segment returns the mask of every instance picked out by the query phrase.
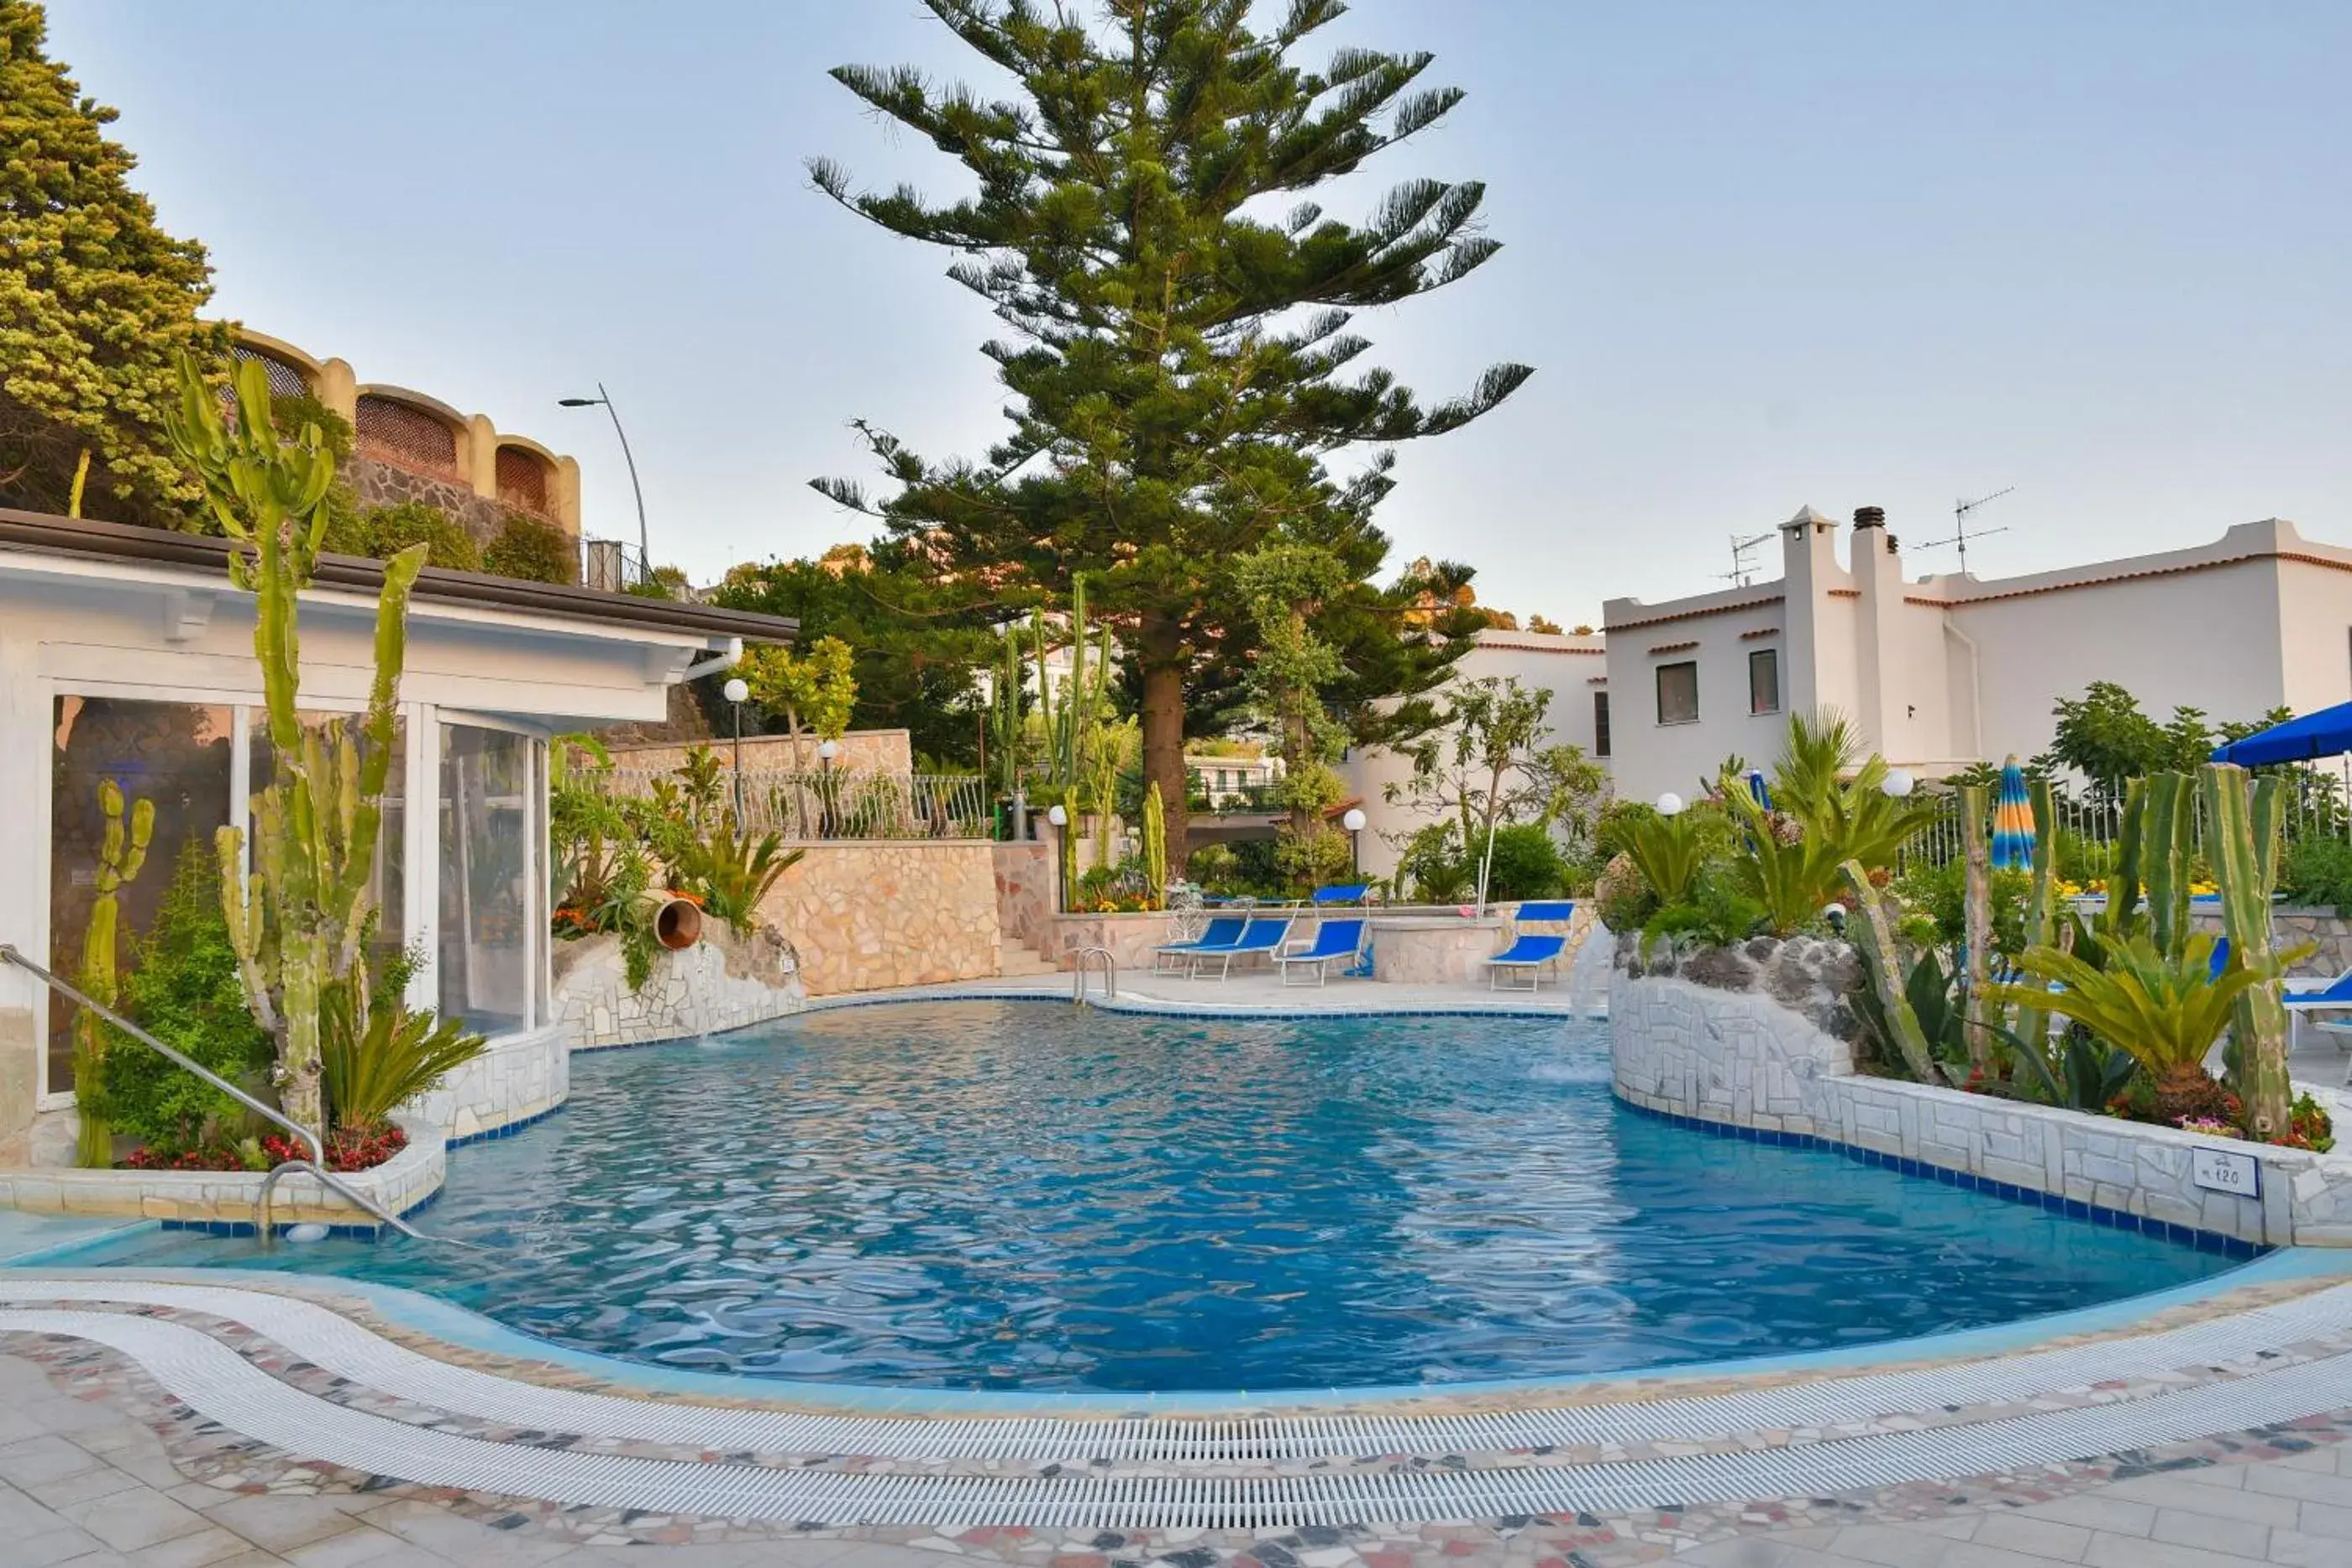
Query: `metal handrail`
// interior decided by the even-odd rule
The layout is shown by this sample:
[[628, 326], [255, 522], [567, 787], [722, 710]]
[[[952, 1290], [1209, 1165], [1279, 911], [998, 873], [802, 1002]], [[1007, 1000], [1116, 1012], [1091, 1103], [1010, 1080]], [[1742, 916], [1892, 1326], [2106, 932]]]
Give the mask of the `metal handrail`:
[[268, 1224], [270, 1191], [278, 1176], [290, 1171], [306, 1169], [323, 1185], [402, 1234], [422, 1240], [429, 1238], [328, 1169], [323, 1145], [317, 1134], [160, 1040], [29, 958], [12, 944], [0, 943], [0, 962], [16, 965], [52, 988], [187, 1071], [301, 1141], [310, 1150], [310, 1160], [284, 1162], [268, 1174], [256, 1200], [257, 1230], [268, 1246], [272, 1227]]
[[1102, 960], [1106, 982], [1105, 999], [1117, 999], [1117, 956], [1109, 948], [1099, 946], [1089, 946], [1077, 950], [1074, 957], [1073, 1001], [1084, 1005], [1087, 1000], [1087, 976], [1089, 960], [1098, 956]]

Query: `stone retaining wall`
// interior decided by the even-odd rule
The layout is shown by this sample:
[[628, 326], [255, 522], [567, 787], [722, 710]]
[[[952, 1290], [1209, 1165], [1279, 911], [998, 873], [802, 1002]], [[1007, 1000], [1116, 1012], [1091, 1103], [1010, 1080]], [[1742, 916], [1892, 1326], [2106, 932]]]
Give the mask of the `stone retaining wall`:
[[[722, 923], [708, 922], [703, 941], [679, 953], [658, 953], [646, 986], [633, 992], [626, 983], [625, 964], [617, 936], [601, 935], [556, 944], [556, 975], [552, 1010], [569, 1051], [592, 1050], [693, 1038], [746, 1026], [801, 1010], [806, 1005], [793, 950], [775, 931], [764, 930], [750, 940], [739, 939]], [[562, 1082], [568, 1093], [568, 1067]]]
[[[2312, 943], [2315, 951], [2290, 967], [2292, 976], [2334, 977], [2352, 968], [2352, 922], [2337, 915], [2332, 908], [2278, 906], [2272, 913], [2273, 945], [2283, 949]], [[2200, 909], [2192, 909], [2191, 921], [2198, 928], [2219, 935], [2221, 930], [2221, 915]]]
[[1055, 914], [1055, 891], [1053, 844], [1047, 840], [995, 842], [991, 849], [1001, 939], [1039, 949]]
[[[251, 1225], [264, 1173], [235, 1172], [93, 1170], [65, 1168], [0, 1169], [0, 1206], [38, 1213], [121, 1216], [172, 1221]], [[404, 1113], [394, 1118], [409, 1134], [409, 1145], [390, 1161], [372, 1170], [345, 1174], [343, 1179], [394, 1214], [405, 1215], [440, 1188], [446, 1176], [446, 1145], [438, 1127], [424, 1117]], [[281, 1179], [272, 1197], [273, 1221], [279, 1226], [309, 1221], [340, 1225], [374, 1225], [368, 1214], [310, 1176], [298, 1174]]]
[[997, 976], [1001, 968], [1000, 937], [992, 843], [985, 840], [902, 840], [806, 842], [804, 859], [786, 872], [761, 904], [761, 917], [782, 932], [798, 955], [800, 982], [815, 997]]
[[[1685, 975], [1613, 973], [1610, 995], [1614, 1084], [1620, 1096], [1639, 1106], [1694, 1119], [1816, 1137], [2066, 1201], [2259, 1244], [2352, 1246], [2352, 1154], [2320, 1155], [1908, 1082], [1853, 1075], [1851, 1044], [1761, 991], [1717, 988], [1691, 979]], [[2190, 1177], [2192, 1151], [2202, 1145], [2253, 1156], [2261, 1166], [2261, 1198], [2200, 1189]]]

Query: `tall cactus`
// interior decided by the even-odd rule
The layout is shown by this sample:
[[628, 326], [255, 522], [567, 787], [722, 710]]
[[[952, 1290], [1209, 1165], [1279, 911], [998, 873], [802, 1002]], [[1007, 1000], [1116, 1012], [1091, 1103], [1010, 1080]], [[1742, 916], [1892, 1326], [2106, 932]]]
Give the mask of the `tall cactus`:
[[[1047, 673], [1048, 632], [1043, 611], [1035, 612], [1033, 622], [1041, 723], [1045, 733], [1046, 758], [1052, 781], [1069, 789], [1082, 783], [1087, 739], [1106, 711], [1111, 638], [1106, 628], [1099, 650], [1090, 650], [1087, 594], [1084, 577], [1074, 579], [1071, 596], [1072, 672], [1056, 698]], [[1096, 654], [1089, 668], [1089, 651]]]
[[2146, 805], [2140, 837], [2141, 876], [2147, 887], [2150, 935], [2158, 949], [2177, 963], [2185, 949], [2189, 934], [2189, 881], [2194, 842], [2194, 782], [2182, 773], [2164, 772], [2150, 775], [2146, 780]]
[[2116, 865], [2108, 880], [2105, 906], [2098, 923], [2102, 941], [2121, 945], [2136, 933], [2140, 922], [2141, 881], [2144, 852], [2144, 826], [2147, 806], [2147, 779], [2136, 778], [2126, 783], [2117, 836]]
[[1165, 808], [1159, 784], [1155, 779], [1148, 787], [1143, 800], [1142, 844], [1147, 878], [1153, 907], [1166, 906], [1167, 872]]
[[1017, 622], [1004, 634], [999, 666], [992, 677], [988, 723], [989, 739], [1003, 792], [1009, 796], [1018, 791], [1024, 736], [1021, 692], [1024, 676]]
[[1988, 796], [1982, 784], [1963, 784], [1958, 790], [1964, 853], [1965, 1036], [1972, 1070], [1983, 1073], [1990, 1071], [1991, 1038], [1989, 1023], [1990, 970], [1990, 955], [1992, 935], [1987, 825]]
[[2206, 813], [2208, 853], [2215, 871], [2225, 931], [2239, 963], [2265, 971], [2263, 981], [2239, 993], [2234, 1008], [2236, 1082], [2250, 1132], [2266, 1140], [2288, 1126], [2287, 1017], [2282, 998], [2281, 964], [2271, 945], [2270, 909], [2279, 862], [2283, 815], [2280, 780], [2268, 776], [2254, 782], [2250, 803], [2247, 773], [2232, 764], [2207, 764], [2200, 771]]
[[254, 873], [242, 877], [243, 835], [232, 827], [217, 832], [225, 909], [250, 1010], [278, 1044], [277, 1081], [282, 1108], [291, 1120], [323, 1134], [320, 1043], [322, 998], [331, 986], [342, 996], [355, 1029], [365, 1031], [368, 992], [364, 945], [375, 911], [369, 888], [394, 742], [409, 597], [426, 552], [419, 544], [386, 560], [375, 622], [373, 683], [356, 736], [348, 722], [336, 726], [331, 739], [299, 720], [299, 605], [322, 541], [334, 461], [315, 424], [285, 442], [272, 425], [268, 387], [259, 361], [246, 361], [236, 370], [236, 416], [232, 428], [192, 361], [182, 357], [180, 409], [165, 422], [179, 455], [201, 477], [213, 515], [240, 549], [231, 562], [234, 580], [257, 595], [255, 653], [262, 671], [268, 732], [275, 752], [275, 780], [254, 800]]
[[[119, 893], [136, 879], [143, 867], [153, 832], [154, 809], [151, 800], [140, 799], [126, 810], [123, 792], [112, 779], [102, 780], [98, 796], [105, 822], [98, 855], [94, 901], [86, 927], [79, 978], [80, 988], [92, 998], [112, 1006], [118, 995]], [[81, 1100], [77, 1152], [77, 1163], [85, 1168], [109, 1168], [112, 1162], [110, 1129], [97, 1113], [106, 1051], [106, 1025], [85, 1009], [75, 1019], [74, 1074]]]

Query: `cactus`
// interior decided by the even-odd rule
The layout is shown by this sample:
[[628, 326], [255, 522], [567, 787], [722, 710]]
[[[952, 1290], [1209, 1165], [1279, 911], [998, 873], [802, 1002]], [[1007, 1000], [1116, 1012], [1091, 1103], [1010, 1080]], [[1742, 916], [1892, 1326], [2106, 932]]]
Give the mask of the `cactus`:
[[1143, 804], [1142, 843], [1147, 879], [1153, 907], [1165, 907], [1168, 878], [1164, 802], [1157, 780], [1148, 785]]
[[1848, 859], [1840, 868], [1853, 897], [1857, 917], [1847, 920], [1846, 932], [1864, 962], [1867, 980], [1875, 988], [1895, 1045], [1914, 1078], [1923, 1083], [1937, 1083], [1939, 1078], [1925, 1032], [1906, 992], [1900, 953], [1878, 889], [1874, 886], [1860, 862]]
[[385, 561], [375, 625], [373, 683], [357, 734], [348, 721], [333, 726], [331, 737], [299, 722], [299, 612], [326, 528], [322, 503], [333, 476], [333, 459], [315, 424], [288, 443], [273, 428], [268, 383], [257, 360], [237, 367], [236, 423], [230, 427], [191, 360], [182, 357], [180, 408], [165, 421], [174, 446], [201, 479], [213, 514], [229, 538], [244, 547], [231, 559], [234, 580], [257, 596], [254, 649], [262, 671], [276, 778], [254, 800], [254, 873], [242, 876], [243, 834], [233, 827], [217, 831], [224, 906], [249, 1009], [278, 1045], [276, 1081], [288, 1118], [321, 1134], [327, 1130], [321, 1091], [321, 1006], [333, 987], [361, 1034], [366, 1028], [365, 941], [376, 914], [369, 889], [394, 743], [409, 595], [425, 558], [425, 546], [411, 546]]
[[1072, 671], [1057, 700], [1049, 681], [1046, 667], [1048, 635], [1042, 610], [1032, 618], [1039, 693], [1039, 709], [1050, 779], [1067, 789], [1081, 783], [1087, 742], [1106, 709], [1111, 639], [1106, 628], [1090, 673], [1087, 596], [1083, 575], [1074, 580], [1071, 596]]
[[[98, 795], [105, 821], [98, 858], [94, 900], [85, 932], [79, 982], [82, 991], [110, 1007], [118, 995], [119, 890], [135, 881], [144, 864], [153, 831], [154, 809], [152, 800], [142, 799], [130, 806], [126, 823], [125, 795], [110, 778], [102, 782]], [[86, 1168], [110, 1168], [112, 1163], [111, 1131], [96, 1113], [106, 1052], [106, 1025], [94, 1014], [84, 1009], [75, 1019], [74, 1070], [76, 1086], [82, 1092], [77, 1156], [78, 1164]]]
[[2272, 947], [2269, 911], [2279, 862], [2282, 817], [2280, 780], [2267, 776], [2254, 783], [2250, 804], [2247, 773], [2231, 764], [2207, 764], [2200, 771], [2208, 829], [2207, 842], [2220, 893], [2224, 928], [2238, 963], [2264, 971], [2264, 978], [2236, 998], [2234, 1020], [2236, 1078], [2249, 1132], [2267, 1141], [2288, 1126], [2287, 1019], [2281, 994], [2282, 962]]
[[2189, 935], [2189, 866], [2193, 852], [2194, 802], [2189, 778], [2175, 771], [2150, 775], [2145, 781], [2146, 804], [2140, 835], [2141, 876], [2147, 886], [2150, 935], [2158, 950], [2178, 964]]
[[1960, 785], [1958, 791], [1964, 854], [1965, 1034], [1971, 1068], [1978, 1072], [1989, 1071], [1990, 1064], [1990, 1032], [1988, 1022], [1991, 924], [1986, 789], [1980, 784]]
[[2143, 831], [2147, 803], [2147, 779], [2134, 779], [2127, 781], [2118, 831], [2116, 868], [2108, 880], [2106, 904], [2098, 923], [2101, 940], [2120, 945], [2127, 941], [2138, 927], [2143, 854]]
[[1019, 790], [1022, 744], [1024, 738], [1021, 692], [1024, 677], [1020, 649], [1020, 634], [1017, 622], [1004, 633], [999, 666], [992, 677], [988, 723], [989, 739], [996, 763], [1003, 793], [1009, 796]]

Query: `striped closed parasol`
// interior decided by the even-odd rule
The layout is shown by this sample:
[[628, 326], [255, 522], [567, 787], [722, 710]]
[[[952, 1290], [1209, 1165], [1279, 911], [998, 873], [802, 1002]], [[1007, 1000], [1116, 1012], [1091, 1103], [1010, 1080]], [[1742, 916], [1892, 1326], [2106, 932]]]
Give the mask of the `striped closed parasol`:
[[2009, 755], [2002, 768], [1995, 810], [1990, 859], [1996, 868], [2031, 869], [2035, 841], [2035, 823], [2021, 770], [2016, 755]]

